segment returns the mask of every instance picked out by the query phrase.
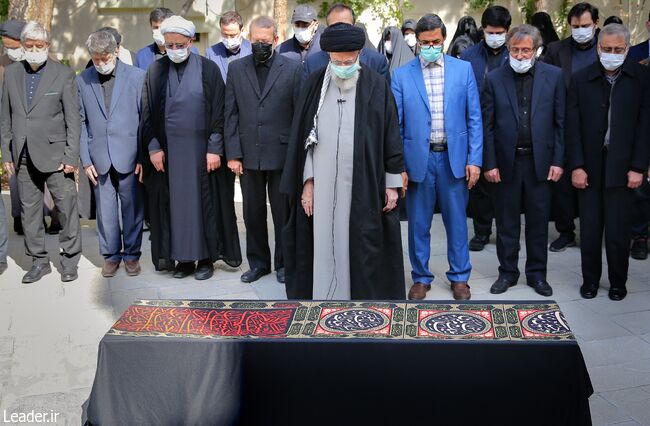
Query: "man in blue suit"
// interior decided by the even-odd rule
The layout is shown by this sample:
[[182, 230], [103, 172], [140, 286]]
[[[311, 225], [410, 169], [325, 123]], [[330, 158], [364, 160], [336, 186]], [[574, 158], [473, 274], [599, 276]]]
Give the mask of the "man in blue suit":
[[220, 17], [220, 28], [222, 41], [210, 47], [206, 52], [206, 58], [211, 60], [217, 64], [219, 68], [224, 82], [226, 82], [229, 63], [233, 61], [250, 55], [252, 51], [251, 43], [242, 37], [243, 20], [240, 14], [235, 11], [227, 11]]
[[529, 25], [521, 25], [508, 32], [509, 63], [489, 73], [486, 77], [481, 97], [483, 113], [484, 135], [484, 174], [487, 180], [496, 185], [495, 212], [497, 228], [497, 254], [499, 261], [499, 276], [490, 289], [492, 294], [501, 294], [516, 284], [519, 277], [518, 259], [522, 209], [525, 215], [526, 271], [527, 282], [539, 295], [552, 296], [552, 289], [546, 280], [548, 227], [551, 199], [551, 182], [557, 182], [563, 174], [565, 101], [566, 91], [561, 68], [535, 61], [535, 53], [542, 44], [542, 39], [538, 29]]
[[101, 271], [104, 277], [113, 277], [123, 259], [128, 276], [138, 275], [140, 271], [139, 263], [142, 234], [143, 208], [138, 181], [142, 169], [138, 157], [138, 137], [141, 95], [146, 72], [117, 60], [117, 44], [112, 34], [105, 31], [97, 31], [89, 36], [86, 44], [94, 66], [88, 68], [76, 78], [80, 99], [81, 127], [80, 156], [86, 174], [94, 186], [96, 205], [97, 226], [100, 252], [106, 261]]
[[471, 296], [468, 282], [471, 271], [467, 235], [466, 209], [468, 200], [468, 192], [478, 180], [482, 163], [483, 135], [479, 94], [471, 64], [442, 54], [447, 29], [438, 15], [426, 14], [416, 24], [416, 36], [421, 49], [419, 57], [394, 71], [392, 78], [392, 88], [397, 104], [404, 147], [404, 155], [409, 182], [407, 196], [409, 247], [413, 284], [409, 292], [409, 299], [424, 299], [434, 277], [428, 266], [430, 255], [430, 229], [435, 206], [439, 204], [446, 230], [449, 268], [447, 274], [455, 300], [468, 300]]
[[[388, 63], [385, 57], [374, 50], [363, 48], [360, 53], [359, 60], [361, 64], [385, 77], [390, 82], [390, 76]], [[326, 17], [326, 22], [328, 26], [336, 23], [347, 23], [351, 25], [355, 25], [356, 17], [353, 10], [347, 5], [340, 3], [335, 3], [329, 10]], [[303, 84], [311, 74], [324, 68], [329, 64], [330, 59], [327, 53], [322, 50], [318, 52], [308, 56], [303, 63]]]
[[[166, 55], [166, 50], [164, 46], [165, 41], [160, 31], [160, 26], [164, 20], [174, 15], [173, 11], [167, 8], [162, 7], [154, 9], [150, 14], [149, 20], [152, 31], [152, 36], [154, 41], [155, 42], [144, 47], [137, 52], [135, 66], [145, 71], [147, 70], [150, 64]], [[198, 54], [198, 50], [194, 47], [192, 47], [192, 52]]]
[[[650, 39], [647, 39], [642, 42], [631, 47], [627, 57], [631, 60], [635, 62], [640, 62], [646, 60], [650, 57]], [[648, 31], [650, 31], [650, 15], [647, 22], [646, 20], [645, 26]]]

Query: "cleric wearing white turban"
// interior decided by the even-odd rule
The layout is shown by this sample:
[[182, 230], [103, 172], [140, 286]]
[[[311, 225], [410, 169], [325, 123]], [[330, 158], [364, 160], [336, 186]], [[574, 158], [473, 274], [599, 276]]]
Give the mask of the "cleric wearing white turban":
[[221, 166], [221, 157], [224, 153], [223, 134], [223, 114], [225, 86], [217, 65], [191, 51], [195, 28], [192, 22], [179, 16], [173, 16], [164, 20], [160, 28], [165, 40], [166, 56], [149, 65], [143, 94], [142, 151], [149, 153], [149, 161], [145, 161], [145, 182], [150, 210], [152, 258], [156, 269], [172, 271], [177, 279], [192, 275], [199, 280], [209, 279], [213, 274], [213, 262], [221, 259], [233, 267], [242, 263], [233, 201], [234, 175]]

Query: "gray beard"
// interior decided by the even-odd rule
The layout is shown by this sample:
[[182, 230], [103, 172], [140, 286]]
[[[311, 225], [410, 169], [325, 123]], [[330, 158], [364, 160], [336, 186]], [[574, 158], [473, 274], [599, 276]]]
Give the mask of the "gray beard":
[[359, 77], [359, 71], [357, 71], [354, 76], [348, 79], [343, 79], [339, 77], [332, 73], [331, 78], [335, 84], [342, 92], [346, 92], [356, 87]]

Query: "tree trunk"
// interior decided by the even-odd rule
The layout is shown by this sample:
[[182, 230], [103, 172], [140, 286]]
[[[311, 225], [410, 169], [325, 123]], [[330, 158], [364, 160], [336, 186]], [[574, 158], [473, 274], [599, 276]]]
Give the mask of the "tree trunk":
[[287, 14], [287, 9], [288, 7], [287, 0], [274, 0], [273, 17], [278, 27], [279, 42], [284, 41], [286, 36]]
[[8, 18], [29, 21], [36, 21], [45, 26], [46, 29], [50, 30], [52, 21], [54, 5], [54, 0], [9, 0], [9, 9]]

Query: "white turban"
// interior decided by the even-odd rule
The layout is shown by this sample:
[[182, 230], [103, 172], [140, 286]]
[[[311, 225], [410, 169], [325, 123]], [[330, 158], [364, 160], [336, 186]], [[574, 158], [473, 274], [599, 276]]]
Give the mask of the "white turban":
[[164, 20], [160, 26], [160, 30], [163, 35], [167, 33], [175, 33], [183, 35], [189, 37], [194, 37], [196, 29], [194, 24], [190, 21], [180, 16], [174, 15]]

